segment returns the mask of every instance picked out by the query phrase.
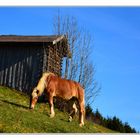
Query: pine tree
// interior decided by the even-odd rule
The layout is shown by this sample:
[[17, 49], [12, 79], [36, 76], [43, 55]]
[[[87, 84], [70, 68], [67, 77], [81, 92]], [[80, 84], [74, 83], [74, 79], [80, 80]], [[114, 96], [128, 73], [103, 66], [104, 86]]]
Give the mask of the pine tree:
[[92, 121], [93, 123], [94, 115], [93, 111], [90, 105], [88, 104], [87, 103], [86, 110], [86, 119]]
[[98, 110], [99, 109], [96, 109], [94, 122], [101, 125], [103, 121], [103, 117], [102, 116]]

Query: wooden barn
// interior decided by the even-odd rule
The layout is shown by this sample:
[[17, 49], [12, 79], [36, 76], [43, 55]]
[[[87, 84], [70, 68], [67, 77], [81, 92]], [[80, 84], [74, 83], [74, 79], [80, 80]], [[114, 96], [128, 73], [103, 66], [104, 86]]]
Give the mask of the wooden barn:
[[61, 75], [61, 71], [62, 63], [64, 57], [68, 57], [70, 52], [69, 49], [67, 39], [65, 36], [25, 36], [5, 35], [1, 35], [0, 38], [0, 85], [6, 86], [28, 93], [30, 93], [33, 87], [35, 86], [42, 75], [43, 72], [48, 71], [53, 72], [58, 75]]

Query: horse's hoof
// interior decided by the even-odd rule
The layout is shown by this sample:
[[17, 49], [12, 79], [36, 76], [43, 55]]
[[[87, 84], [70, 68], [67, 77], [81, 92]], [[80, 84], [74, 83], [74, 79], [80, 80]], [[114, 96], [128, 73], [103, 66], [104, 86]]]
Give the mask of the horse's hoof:
[[56, 114], [50, 114], [50, 118], [53, 118], [55, 115]]
[[80, 123], [79, 125], [80, 127], [84, 126], [84, 123]]
[[73, 121], [72, 120], [72, 117], [70, 115], [69, 117], [69, 122]]

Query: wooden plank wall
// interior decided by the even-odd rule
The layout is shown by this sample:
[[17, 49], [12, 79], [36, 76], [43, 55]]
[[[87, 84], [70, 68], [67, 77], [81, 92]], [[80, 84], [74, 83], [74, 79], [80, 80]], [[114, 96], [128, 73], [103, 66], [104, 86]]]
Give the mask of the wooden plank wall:
[[41, 47], [33, 46], [35, 47], [31, 46], [28, 47], [27, 44], [23, 45], [17, 46], [14, 44], [9, 46], [3, 45], [3, 47], [0, 43], [0, 85], [2, 85], [10, 87], [27, 93], [30, 93], [33, 87], [36, 86], [37, 83], [42, 74], [43, 60], [43, 50]]
[[61, 76], [61, 68], [62, 60], [63, 56], [61, 51], [60, 50], [61, 46], [55, 45], [53, 46], [47, 46], [50, 48], [46, 51], [47, 55], [46, 54], [47, 58], [47, 63], [46, 61], [47, 65], [46, 63], [47, 70], [54, 73], [59, 76]]
[[42, 75], [43, 72], [49, 71], [61, 76], [62, 60], [66, 52], [65, 48], [64, 46], [63, 48], [61, 43], [59, 43], [55, 45], [51, 45], [48, 43], [31, 43], [27, 42], [29, 43], [0, 43], [0, 85], [2, 85], [10, 87], [30, 94], [33, 88], [37, 85], [38, 81]]

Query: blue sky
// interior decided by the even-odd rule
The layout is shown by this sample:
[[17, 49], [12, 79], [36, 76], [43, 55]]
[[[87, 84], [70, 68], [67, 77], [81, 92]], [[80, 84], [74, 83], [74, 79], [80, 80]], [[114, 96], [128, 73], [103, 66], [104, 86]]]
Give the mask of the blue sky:
[[0, 34], [3, 35], [9, 34], [24, 35], [47, 35], [52, 34], [52, 23], [53, 17], [57, 12], [58, 8], [62, 15], [69, 15], [74, 16], [77, 18], [79, 25], [85, 28], [90, 32], [94, 39], [93, 44], [94, 47], [91, 59], [96, 66], [96, 78], [101, 85], [102, 85], [102, 89], [100, 95], [96, 99], [92, 106], [95, 111], [97, 107], [101, 113], [106, 117], [112, 117], [115, 115], [120, 118], [123, 122], [127, 122], [138, 131], [140, 131], [140, 79], [140, 25], [140, 7], [28, 7], [0, 7]]

